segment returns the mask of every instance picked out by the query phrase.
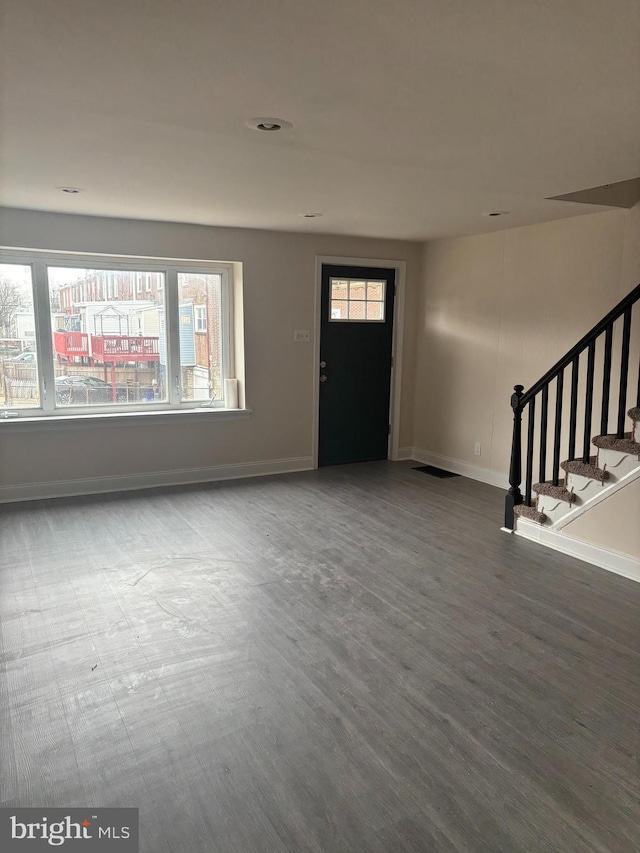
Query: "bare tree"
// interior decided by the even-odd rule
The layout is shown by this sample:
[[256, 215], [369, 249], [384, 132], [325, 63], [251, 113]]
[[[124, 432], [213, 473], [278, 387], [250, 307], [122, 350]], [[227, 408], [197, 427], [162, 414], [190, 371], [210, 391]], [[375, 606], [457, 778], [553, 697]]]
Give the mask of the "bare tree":
[[4, 337], [10, 337], [14, 335], [13, 325], [13, 321], [16, 314], [23, 306], [24, 298], [20, 288], [16, 283], [5, 277], [0, 276], [0, 334]]

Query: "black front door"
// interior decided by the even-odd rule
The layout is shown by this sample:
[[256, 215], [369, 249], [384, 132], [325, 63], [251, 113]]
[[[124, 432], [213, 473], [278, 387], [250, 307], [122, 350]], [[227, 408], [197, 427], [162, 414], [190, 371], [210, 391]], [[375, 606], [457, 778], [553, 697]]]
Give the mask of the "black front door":
[[322, 265], [319, 419], [319, 466], [386, 459], [388, 455], [389, 418], [392, 354], [393, 311], [395, 291], [395, 269]]

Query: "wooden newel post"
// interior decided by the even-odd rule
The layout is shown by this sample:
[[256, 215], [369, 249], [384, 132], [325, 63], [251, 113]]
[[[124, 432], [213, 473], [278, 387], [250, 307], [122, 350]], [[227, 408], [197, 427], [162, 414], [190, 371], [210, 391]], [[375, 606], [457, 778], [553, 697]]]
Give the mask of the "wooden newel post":
[[514, 529], [515, 523], [513, 507], [522, 503], [523, 498], [520, 489], [520, 484], [522, 479], [521, 468], [521, 435], [522, 413], [521, 400], [525, 386], [516, 385], [511, 400], [511, 406], [513, 410], [513, 432], [509, 479], [510, 487], [505, 499], [505, 528]]

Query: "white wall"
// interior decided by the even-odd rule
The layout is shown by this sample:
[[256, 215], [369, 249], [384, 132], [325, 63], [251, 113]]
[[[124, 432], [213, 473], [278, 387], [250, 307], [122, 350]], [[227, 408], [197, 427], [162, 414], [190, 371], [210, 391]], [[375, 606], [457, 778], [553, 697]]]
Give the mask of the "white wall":
[[321, 255], [406, 260], [407, 268], [400, 447], [412, 445], [413, 394], [416, 320], [422, 251], [418, 243], [220, 228], [156, 222], [119, 220], [5, 209], [0, 211], [0, 245], [12, 247], [241, 262], [243, 266], [245, 367], [247, 403], [254, 413], [246, 420], [200, 424], [161, 424], [147, 427], [115, 425], [102, 428], [2, 433], [0, 444], [0, 487], [124, 474], [157, 472], [312, 456], [313, 345], [293, 343], [293, 329], [314, 329], [315, 257]]
[[[507, 477], [511, 440], [512, 418], [509, 400], [514, 384], [530, 386], [640, 281], [640, 205], [630, 210], [607, 211], [479, 236], [435, 241], [425, 247], [419, 314], [414, 432], [414, 446], [486, 470], [493, 481]], [[474, 456], [474, 443], [480, 441], [483, 455]]]

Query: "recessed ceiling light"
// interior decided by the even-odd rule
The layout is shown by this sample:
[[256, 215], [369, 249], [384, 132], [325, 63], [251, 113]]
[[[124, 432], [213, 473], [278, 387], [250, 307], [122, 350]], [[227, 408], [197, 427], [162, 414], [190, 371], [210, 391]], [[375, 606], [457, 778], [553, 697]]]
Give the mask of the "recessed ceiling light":
[[499, 210], [497, 211], [491, 211], [485, 212], [484, 211], [483, 216], [490, 217], [497, 217], [510, 214], [509, 213], [509, 211]]
[[311, 212], [309, 213], [299, 213], [298, 215], [303, 218], [316, 218], [321, 217], [324, 215], [321, 213], [317, 213]]
[[70, 194], [77, 194], [83, 191], [81, 188], [69, 186], [61, 186], [56, 188], [65, 193]]
[[258, 130], [264, 132], [275, 132], [290, 129], [294, 126], [289, 122], [282, 119], [271, 117], [259, 117], [247, 121], [246, 124], [250, 129]]

